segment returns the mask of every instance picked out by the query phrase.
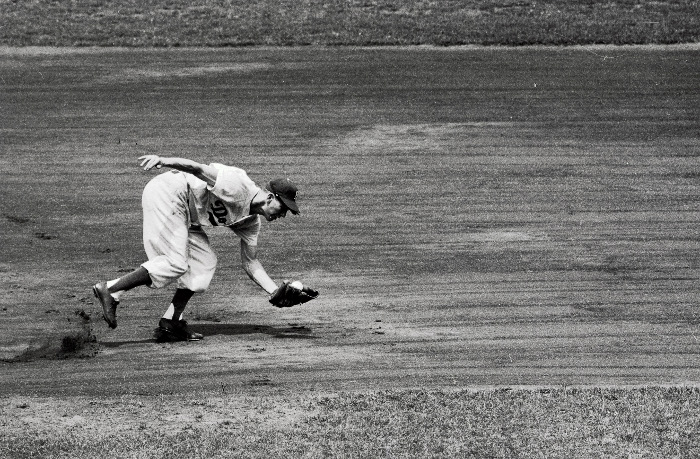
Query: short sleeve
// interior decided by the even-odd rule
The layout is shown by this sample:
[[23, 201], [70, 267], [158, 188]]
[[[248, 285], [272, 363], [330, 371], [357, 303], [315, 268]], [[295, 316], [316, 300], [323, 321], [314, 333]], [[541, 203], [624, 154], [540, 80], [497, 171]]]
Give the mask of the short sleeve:
[[233, 167], [229, 167], [213, 163], [211, 165], [215, 167], [219, 170], [214, 186], [209, 188], [210, 191], [215, 195], [230, 203], [244, 203], [249, 201], [257, 188], [253, 181], [247, 175], [244, 170]]
[[258, 237], [261, 227], [260, 218], [256, 216], [256, 218], [249, 219], [250, 221], [240, 225], [236, 225], [231, 228], [238, 237], [248, 245], [253, 246], [257, 246]]

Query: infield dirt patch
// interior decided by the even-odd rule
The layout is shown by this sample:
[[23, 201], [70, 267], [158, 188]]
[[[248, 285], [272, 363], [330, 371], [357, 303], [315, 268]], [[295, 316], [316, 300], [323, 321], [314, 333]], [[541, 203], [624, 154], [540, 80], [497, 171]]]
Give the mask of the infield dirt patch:
[[[80, 327], [75, 310], [87, 313], [97, 352], [92, 358], [56, 359], [58, 352], [1, 364], [0, 393], [7, 395], [85, 395], [321, 392], [392, 388], [559, 384], [677, 384], [699, 380], [697, 329], [698, 234], [698, 50], [616, 49], [445, 50], [427, 49], [268, 49], [203, 49], [4, 54], [0, 69], [3, 136], [0, 272], [6, 288], [0, 295], [3, 359], [17, 360], [31, 344], [52, 336], [53, 349]], [[140, 192], [153, 174], [140, 171], [135, 158], [148, 152], [243, 166], [259, 184], [271, 176], [285, 175], [300, 183], [302, 215], [263, 226], [260, 259], [275, 280], [298, 278], [322, 292], [319, 300], [291, 310], [275, 310], [239, 268], [238, 243], [228, 234], [211, 234], [221, 263], [210, 292], [194, 297], [186, 319], [207, 336], [202, 343], [155, 343], [151, 335], [172, 291], [133, 290], [123, 297], [117, 330], [107, 330], [90, 293], [92, 283], [125, 273], [142, 263]]]

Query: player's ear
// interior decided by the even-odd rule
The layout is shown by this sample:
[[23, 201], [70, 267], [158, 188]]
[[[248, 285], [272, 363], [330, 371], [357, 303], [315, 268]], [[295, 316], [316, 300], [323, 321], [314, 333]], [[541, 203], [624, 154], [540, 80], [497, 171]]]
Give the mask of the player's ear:
[[268, 193], [266, 201], [267, 201], [267, 204], [270, 204], [275, 198], [274, 194], [272, 193]]

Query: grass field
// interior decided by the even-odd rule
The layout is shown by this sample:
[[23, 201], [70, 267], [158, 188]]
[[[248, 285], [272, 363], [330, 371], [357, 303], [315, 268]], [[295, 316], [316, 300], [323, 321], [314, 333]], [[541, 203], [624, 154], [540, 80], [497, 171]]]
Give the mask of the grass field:
[[504, 1], [485, 0], [459, 1], [317, 0], [295, 1], [264, 0], [255, 2], [239, 0], [161, 0], [148, 2], [92, 0], [67, 1], [37, 0], [17, 1], [5, 0], [0, 2], [0, 44], [19, 46], [166, 46], [329, 45], [335, 46], [398, 45], [514, 45], [643, 44], [694, 43], [700, 40], [700, 5], [694, 0], [633, 1], [588, 0]]
[[573, 388], [520, 389], [437, 391], [396, 391], [365, 393], [343, 393], [330, 396], [299, 397], [205, 397], [187, 401], [173, 400], [167, 397], [95, 398], [72, 400], [17, 397], [0, 400], [0, 455], [13, 458], [36, 457], [66, 458], [85, 457], [190, 457], [194, 458], [381, 457], [566, 458], [692, 458], [700, 454], [700, 442], [697, 434], [700, 430], [700, 392], [695, 388], [580, 389]]

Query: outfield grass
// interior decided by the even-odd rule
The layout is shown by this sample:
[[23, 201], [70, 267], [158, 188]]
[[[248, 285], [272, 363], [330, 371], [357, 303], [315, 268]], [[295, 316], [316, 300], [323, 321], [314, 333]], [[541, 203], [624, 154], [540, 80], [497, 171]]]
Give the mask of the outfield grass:
[[700, 41], [700, 2], [690, 0], [630, 1], [589, 0], [583, 1], [559, 0], [476, 0], [468, 1], [446, 0], [435, 2], [420, 0], [395, 1], [391, 0], [263, 0], [254, 2], [242, 0], [156, 0], [143, 3], [130, 0], [76, 0], [72, 1], [34, 0], [18, 1], [2, 0], [0, 4], [0, 44], [18, 46], [32, 45], [51, 46], [233, 46], [256, 45], [466, 45], [532, 45], [687, 43]]
[[[236, 401], [216, 397], [179, 402], [161, 398], [131, 398], [117, 402], [103, 399], [73, 406], [76, 412], [60, 414], [60, 409], [54, 410], [58, 419], [45, 419], [43, 423], [31, 423], [33, 411], [52, 411], [33, 399], [15, 400], [1, 411], [0, 457], [72, 457], [247, 457], [479, 457], [512, 458], [516, 457], [581, 458], [601, 457], [670, 458], [698, 457], [700, 453], [700, 390], [688, 386], [620, 389], [585, 389], [563, 388], [438, 391], [410, 390], [316, 396], [294, 401], [252, 397]], [[190, 413], [190, 419], [178, 417], [180, 411]], [[211, 417], [218, 412], [224, 417]]]

